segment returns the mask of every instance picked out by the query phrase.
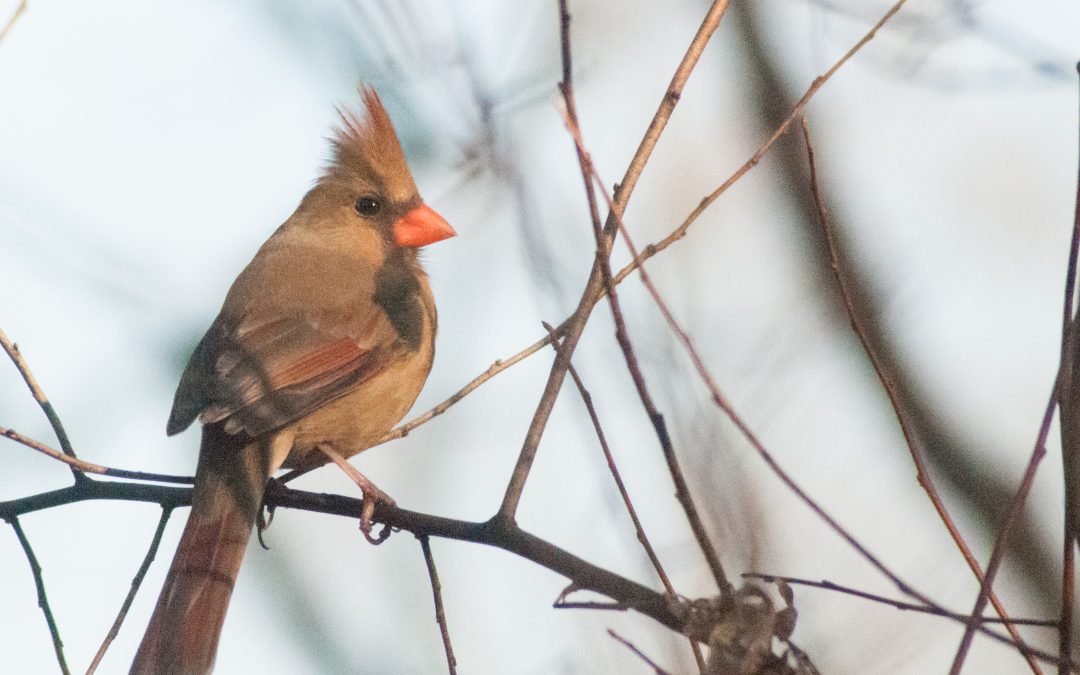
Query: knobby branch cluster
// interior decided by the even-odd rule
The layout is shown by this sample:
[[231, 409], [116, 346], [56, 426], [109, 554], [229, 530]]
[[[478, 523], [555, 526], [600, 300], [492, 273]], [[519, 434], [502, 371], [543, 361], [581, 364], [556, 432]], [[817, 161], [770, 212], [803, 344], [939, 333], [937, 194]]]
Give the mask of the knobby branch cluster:
[[[789, 640], [796, 620], [791, 585], [815, 587], [946, 618], [966, 626], [952, 671], [959, 673], [975, 632], [1015, 647], [1034, 673], [1041, 673], [1040, 662], [1057, 664], [1060, 673], [1073, 671], [1067, 634], [1071, 619], [1071, 598], [1063, 600], [1061, 620], [1050, 622], [1011, 618], [992, 588], [1016, 514], [1021, 511], [1044, 448], [1054, 410], [1072, 390], [1067, 368], [1074, 352], [1072, 300], [1080, 229], [1080, 200], [1067, 281], [1060, 369], [1025, 477], [1010, 504], [985, 571], [972, 553], [939, 494], [891, 378], [853, 308], [817, 177], [817, 167], [804, 110], [813, 97], [905, 4], [900, 0], [839, 60], [812, 83], [779, 126], [735, 173], [708, 194], [668, 236], [639, 250], [623, 217], [633, 192], [701, 56], [728, 9], [728, 0], [714, 0], [689, 44], [624, 175], [611, 194], [598, 175], [581, 132], [574, 95], [569, 11], [566, 0], [559, 0], [562, 71], [560, 111], [576, 150], [596, 246], [591, 272], [575, 310], [557, 327], [544, 323], [546, 335], [513, 356], [499, 360], [443, 402], [386, 435], [381, 442], [399, 438], [446, 411], [490, 379], [551, 344], [555, 358], [498, 510], [485, 522], [471, 522], [414, 512], [381, 502], [375, 505], [374, 520], [394, 529], [413, 533], [421, 542], [449, 672], [457, 668], [430, 539], [438, 537], [489, 545], [513, 553], [564, 576], [570, 582], [554, 607], [633, 610], [685, 636], [699, 672], [816, 673], [807, 655]], [[892, 404], [923, 488], [981, 588], [971, 614], [949, 612], [909, 584], [878, 559], [788, 475], [726, 397], [686, 331], [654, 285], [644, 263], [685, 236], [704, 211], [758, 163], [797, 120], [801, 123], [809, 168], [809, 181], [838, 289], [851, 325]], [[726, 416], [779, 480], [865, 560], [913, 602], [891, 599], [832, 583], [753, 573], [739, 586], [729, 579], [681, 468], [679, 455], [638, 361], [619, 297], [618, 286], [635, 271], [722, 415]], [[557, 396], [568, 373], [587, 411], [617, 489], [662, 590], [656, 590], [592, 564], [522, 529], [516, 522], [517, 509]], [[642, 526], [585, 383], [573, 365], [573, 355], [594, 308], [606, 298], [614, 323], [616, 340], [642, 406], [653, 427], [677, 499], [717, 590], [714, 597], [691, 600], [681, 595]], [[131, 588], [87, 672], [94, 671], [119, 630], [160, 543], [172, 510], [190, 504], [192, 479], [104, 467], [78, 458], [57, 415], [16, 346], [0, 331], [0, 342], [54, 429], [60, 449], [1, 426], [0, 435], [69, 465], [74, 481], [71, 486], [0, 503], [0, 517], [12, 526], [29, 562], [61, 670], [68, 672], [59, 631], [49, 606], [39, 564], [19, 520], [25, 514], [57, 506], [98, 499], [151, 502], [162, 506], [162, 515]], [[291, 489], [289, 475], [271, 482], [265, 497], [266, 509], [287, 508], [355, 518], [362, 512], [360, 499]], [[1033, 649], [1024, 642], [1016, 626], [1058, 627], [1063, 636], [1057, 656]], [[620, 235], [633, 260], [616, 273], [611, 267], [610, 255]], [[666, 672], [656, 661], [613, 631], [611, 635], [656, 672]], [[608, 598], [609, 602], [575, 602], [566, 598], [579, 591], [590, 591]], [[786, 606], [779, 608], [756, 581], [775, 584]], [[998, 618], [983, 617], [985, 603], [992, 603]], [[1072, 556], [1071, 535], [1066, 547], [1067, 563]], [[1001, 623], [1007, 635], [987, 626]], [[774, 653], [777, 638], [783, 651]]]

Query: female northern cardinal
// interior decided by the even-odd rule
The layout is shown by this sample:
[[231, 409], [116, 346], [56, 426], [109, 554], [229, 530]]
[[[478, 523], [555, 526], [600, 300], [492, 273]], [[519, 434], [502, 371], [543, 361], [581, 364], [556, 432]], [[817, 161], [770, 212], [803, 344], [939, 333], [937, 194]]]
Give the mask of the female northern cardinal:
[[203, 674], [211, 669], [231, 593], [270, 476], [280, 468], [306, 469], [365, 450], [402, 418], [420, 392], [432, 364], [437, 315], [428, 281], [417, 260], [417, 248], [455, 235], [454, 229], [420, 199], [390, 120], [374, 91], [360, 88], [366, 110], [361, 118], [345, 113], [334, 138], [332, 162], [289, 219], [269, 239], [235, 281], [216, 320], [196, 348], [179, 384], [166, 433], [177, 434], [199, 417], [204, 426], [189, 519], [131, 672], [142, 674]]

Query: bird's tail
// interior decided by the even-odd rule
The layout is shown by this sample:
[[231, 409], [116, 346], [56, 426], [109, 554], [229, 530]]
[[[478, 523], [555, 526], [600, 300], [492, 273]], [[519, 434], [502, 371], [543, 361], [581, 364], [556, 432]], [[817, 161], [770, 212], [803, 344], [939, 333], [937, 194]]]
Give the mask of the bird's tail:
[[220, 424], [204, 427], [190, 515], [151, 619], [130, 671], [134, 675], [203, 675], [212, 669], [221, 630], [238, 573], [264, 493], [268, 478], [277, 467], [270, 466], [272, 454], [258, 442], [243, 443], [223, 431]]

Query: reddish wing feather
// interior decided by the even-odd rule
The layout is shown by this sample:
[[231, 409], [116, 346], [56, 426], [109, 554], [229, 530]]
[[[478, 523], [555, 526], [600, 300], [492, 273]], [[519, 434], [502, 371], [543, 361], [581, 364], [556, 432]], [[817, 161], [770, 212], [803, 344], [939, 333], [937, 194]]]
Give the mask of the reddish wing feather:
[[356, 337], [335, 335], [316, 328], [306, 320], [294, 317], [248, 327], [242, 326], [227, 336], [217, 347], [210, 376], [212, 391], [211, 401], [201, 415], [204, 425], [226, 420], [226, 430], [231, 433], [243, 430], [250, 435], [256, 436], [296, 420], [323, 404], [348, 392], [378, 370], [377, 364], [386, 360], [386, 350], [396, 343], [388, 332], [393, 330], [386, 320], [362, 327], [364, 346]]
[[342, 338], [333, 342], [319, 345], [315, 349], [303, 354], [296, 354], [294, 361], [282, 363], [280, 369], [269, 373], [271, 389], [279, 389], [309, 382], [313, 384], [327, 378], [336, 379], [336, 375], [346, 372], [355, 371], [363, 361], [363, 357], [367, 352], [360, 349], [358, 345], [351, 338]]

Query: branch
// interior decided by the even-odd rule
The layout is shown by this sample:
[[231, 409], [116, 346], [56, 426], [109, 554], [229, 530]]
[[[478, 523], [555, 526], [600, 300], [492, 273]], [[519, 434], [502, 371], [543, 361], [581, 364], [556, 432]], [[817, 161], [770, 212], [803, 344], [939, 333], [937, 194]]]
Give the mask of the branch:
[[[639, 270], [641, 280], [671, 329], [687, 352], [701, 379], [709, 390], [713, 401], [725, 414], [778, 478], [807, 506], [850, 546], [856, 550], [863, 558], [891, 581], [902, 592], [928, 605], [934, 604], [930, 599], [910, 586], [865, 547], [801, 488], [777, 462], [719, 389], [714, 379], [697, 352], [690, 337], [680, 326], [652, 283], [643, 265]], [[1044, 444], [1049, 425], [1048, 416], [1040, 433], [1041, 442], [1037, 445], [1020, 490], [1013, 502], [987, 571], [983, 591], [987, 589], [999, 564], [1003, 550], [997, 546], [1005, 539], [1034, 477], [1034, 470], [1045, 451]], [[617, 225], [634, 259], [640, 258], [627, 229], [619, 217]], [[973, 612], [967, 628], [974, 633], [986, 599], [981, 593], [982, 605]], [[1022, 644], [1015, 645], [1025, 657], [1036, 652]], [[1053, 395], [1046, 414], [1052, 415]], [[604, 185], [593, 169], [593, 175], [599, 185]], [[611, 198], [604, 190], [603, 195], [611, 204]], [[580, 144], [580, 135], [574, 138]]]
[[[681, 603], [672, 602], [664, 595], [585, 561], [497, 516], [486, 522], [470, 522], [414, 512], [380, 503], [376, 505], [374, 520], [419, 536], [433, 536], [489, 545], [513, 553], [564, 576], [579, 588], [604, 595], [679, 632], [684, 630], [684, 618], [680, 611]], [[361, 500], [337, 495], [320, 494], [293, 490], [272, 482], [267, 491], [267, 505], [291, 508], [355, 518], [360, 512]]]
[[780, 137], [784, 135], [821, 87], [849, 60], [871, 40], [875, 37], [877, 33], [905, 4], [907, 0], [898, 0], [867, 33], [824, 74], [816, 78], [785, 119], [773, 133], [742, 166], [717, 188], [701, 200], [699, 204], [674, 231], [659, 241], [648, 246], [616, 275], [616, 282], [620, 281], [640, 266], [646, 260], [654, 256], [685, 236], [690, 227], [704, 211], [745, 174], [759, 163]]
[[[451, 396], [442, 402], [384, 435], [375, 445], [381, 444], [397, 438], [404, 437], [415, 428], [424, 424], [443, 413], [490, 379], [519, 362], [538, 352], [550, 343], [550, 337], [544, 337], [510, 357], [496, 360], [485, 370]], [[565, 334], [570, 320], [567, 320], [555, 330], [558, 335]]]
[[1063, 662], [1071, 664], [1073, 599], [1075, 580], [1075, 554], [1074, 541], [1080, 533], [1080, 432], [1080, 403], [1075, 370], [1077, 355], [1076, 338], [1070, 339], [1070, 330], [1076, 330], [1073, 322], [1078, 250], [1080, 252], [1080, 176], [1078, 176], [1073, 229], [1067, 267], [1062, 320], [1061, 369], [1064, 374], [1058, 401], [1061, 418], [1060, 430], [1061, 436], [1065, 504], [1064, 539], [1059, 640], [1059, 656]]
[[[631, 342], [612, 274], [610, 259], [613, 238], [606, 237], [607, 228], [601, 226], [598, 207], [592, 180], [595, 171], [591, 158], [584, 145], [577, 116], [572, 80], [571, 54], [569, 38], [569, 16], [564, 0], [561, 4], [561, 38], [563, 58], [563, 81], [560, 86], [565, 106], [564, 120], [573, 138], [583, 180], [597, 248], [596, 265], [599, 269], [603, 289], [606, 293], [615, 326], [615, 336], [642, 405], [653, 426], [675, 487], [675, 493], [719, 590], [725, 595], [732, 591], [718, 554], [710, 540], [685, 479], [664, 420], [649, 391]], [[609, 224], [613, 214], [615, 222], [621, 224], [621, 210], [605, 193], [609, 214]], [[594, 412], [590, 411], [602, 443], [604, 439]], [[719, 5], [717, 22], [727, 6], [725, 2], [714, 5], [715, 10]], [[654, 554], [649, 553], [663, 580], [664, 575]], [[638, 523], [625, 492], [624, 497], [633, 518]], [[583, 390], [580, 380], [575, 376], [579, 389]], [[570, 368], [570, 356], [566, 355], [567, 367]], [[661, 106], [661, 112], [668, 103], [666, 99]], [[645, 536], [638, 526], [639, 538]], [[609, 453], [604, 450], [613, 469]], [[665, 586], [670, 589], [670, 583], [665, 581]]]
[[562, 351], [556, 358], [510, 479], [497, 517], [513, 520], [543, 432], [569, 365], [569, 359], [576, 347], [592, 309], [602, 296], [601, 259], [608, 253], [615, 234], [614, 222], [626, 207], [638, 179], [662, 131], [671, 115], [689, 76], [726, 10], [728, 0], [715, 0], [686, 52], [638, 149], [630, 163], [614, 202], [615, 207], [608, 215], [608, 224], [605, 228], [606, 244], [597, 250], [596, 261], [576, 310], [569, 319]]
[[[962, 622], [968, 621], [971, 617], [965, 614], [953, 613], [935, 605], [911, 604], [860, 591], [827, 581], [817, 582], [798, 578], [745, 572], [744, 577], [755, 578], [767, 581], [809, 586], [843, 593], [893, 606], [901, 610], [907, 610], [925, 613]], [[1035, 658], [1051, 664], [1057, 664], [1063, 673], [1074, 672], [1071, 665], [1063, 662], [1052, 654], [1017, 643], [1011, 637], [999, 634], [985, 627], [985, 624], [1005, 623], [1005, 620], [988, 617], [977, 618], [978, 626], [977, 630], [983, 635], [1001, 643], [1025, 650]], [[1051, 628], [1057, 627], [1057, 622], [1044, 620], [1008, 619], [1012, 623], [1018, 625], [1028, 625]]]
[[694, 37], [677, 69], [657, 110], [617, 189], [614, 201], [617, 207], [609, 213], [605, 228], [609, 234], [615, 232], [615, 218], [622, 216], [631, 195], [651, 155], [679, 100], [690, 76], [707, 44], [718, 27], [728, 7], [729, 0], [714, 0], [706, 16]]
[[639, 649], [631, 642], [617, 633], [612, 629], [608, 629], [608, 632], [611, 637], [625, 646], [635, 655], [639, 658], [652, 669], [655, 675], [671, 675], [664, 669], [656, 663]]
[[16, 8], [16, 9], [2, 29], [0, 29], [0, 42], [4, 39], [15, 23], [21, 15], [27, 8], [27, 0], [21, 0], [20, 4]]
[[[610, 472], [636, 531], [637, 537], [666, 591], [673, 598], [678, 596], [644, 530], [607, 442], [599, 417], [593, 404], [592, 396], [585, 386], [576, 369], [571, 362], [569, 372], [578, 390], [592, 423]], [[556, 340], [552, 343], [556, 350], [561, 349], [561, 345]], [[543, 324], [554, 335], [553, 330], [548, 323]]]
[[[939, 516], [970, 569], [980, 583], [985, 579], [982, 569], [951, 516], [938, 492], [911, 424], [903, 410], [897, 390], [869, 339], [854, 308], [852, 298], [841, 272], [839, 258], [829, 216], [820, 191], [814, 150], [807, 121], [803, 116], [801, 124], [809, 168], [810, 188], [828, 253], [830, 265], [840, 298], [851, 327], [871, 364], [890, 402], [916, 469], [916, 479], [923, 488]], [[996, 594], [991, 592], [990, 599], [997, 613], [1005, 622], [1006, 629], [1017, 644], [1024, 644], [1019, 632], [1009, 620], [1009, 616]], [[1025, 657], [1032, 672], [1041, 675], [1041, 669], [1029, 653]]]
[[92, 675], [96, 670], [110, 645], [117, 636], [145, 576], [157, 553], [167, 524], [172, 512], [172, 507], [164, 507], [150, 545], [138, 570], [132, 581], [130, 589], [111, 627], [88, 669], [86, 675]]
[[42, 569], [22, 528], [18, 518], [5, 518], [11, 525], [22, 547], [30, 567], [37, 591], [38, 605], [42, 610], [49, 629], [58, 664], [63, 674], [68, 675], [69, 671], [63, 651], [63, 643], [45, 591]]
[[[377, 522], [421, 536], [441, 537], [489, 545], [515, 554], [564, 576], [579, 589], [596, 592], [651, 618], [673, 630], [702, 641], [707, 635], [707, 621], [696, 621], [690, 626], [686, 600], [677, 601], [635, 582], [596, 566], [498, 517], [486, 522], [463, 521], [415, 512], [380, 503], [375, 508], [373, 519]], [[190, 505], [192, 488], [112, 481], [89, 480], [66, 488], [7, 501], [0, 502], [0, 519], [12, 521], [20, 515], [48, 508], [85, 501], [107, 499], [156, 503], [167, 509]], [[278, 481], [271, 481], [267, 488], [265, 507], [288, 508], [355, 518], [361, 513], [362, 500], [343, 496], [315, 493], [287, 488]]]
[[34, 439], [27, 437], [12, 429], [0, 427], [0, 435], [69, 465], [80, 479], [87, 479], [83, 474], [89, 473], [118, 478], [180, 484], [192, 484], [194, 479], [190, 477], [177, 476], [119, 469], [96, 464], [65, 454]]
[[[610, 249], [598, 260], [615, 327], [615, 336], [639, 398], [654, 429], [675, 488], [675, 495], [682, 508], [696, 540], [704, 556], [719, 590], [726, 595], [732, 591], [732, 587], [726, 576], [718, 554], [709, 537], [687, 484], [667, 428], [665, 420], [653, 400], [633, 348], [624, 319], [609, 263]], [[577, 120], [569, 115], [572, 107], [568, 104], [564, 120], [575, 143], [584, 178], [591, 189], [593, 176], [602, 185], [583, 142]], [[598, 249], [606, 244], [597, 218], [594, 222]], [[617, 226], [634, 253], [633, 244], [627, 240], [628, 233], [623, 226], [622, 219], [620, 215], [616, 219]], [[611, 213], [615, 213], [615, 207], [610, 196], [604, 191], [604, 196]]]
[[439, 626], [450, 675], [456, 675], [456, 660], [454, 655], [442, 600], [441, 587], [436, 567], [431, 550], [428, 536], [419, 536], [433, 594], [436, 620]]
[[[1019, 487], [1010, 502], [1005, 516], [995, 538], [990, 558], [980, 590], [950, 671], [950, 675], [958, 675], [962, 667], [990, 593], [997, 572], [1004, 557], [1006, 543], [1009, 539], [1018, 516], [1022, 509], [1034, 479], [1037, 468], [1046, 453], [1045, 443], [1049, 433], [1057, 400], [1058, 385], [1061, 369], [1056, 379], [1050, 395], [1036, 441]], [[1023, 646], [1017, 645], [1025, 655], [1031, 651]]]
[[[12, 342], [1, 329], [0, 331], [0, 344], [20, 373], [27, 385], [32, 395], [42, 409], [54, 431], [65, 455], [74, 458], [76, 455], [60, 419], [52, 405], [37, 382], [17, 345]], [[72, 468], [73, 477], [77, 481], [85, 479], [76, 469]]]
[[[774, 132], [741, 167], [719, 187], [707, 196], [675, 230], [661, 241], [645, 246], [639, 255], [614, 275], [615, 285], [619, 284], [645, 261], [659, 253], [684, 236], [690, 227], [709, 205], [762, 160], [778, 139], [786, 133], [792, 123], [821, 88], [848, 60], [871, 40], [885, 23], [905, 4], [906, 0], [900, 0], [886, 13], [870, 31], [824, 74], [814, 80], [810, 87]], [[419, 426], [442, 414], [488, 380], [514, 365], [538, 352], [550, 343], [550, 337], [545, 336], [510, 357], [499, 359], [454, 394], [442, 402], [384, 435], [377, 444], [405, 436]], [[675, 103], [679, 100], [689, 74], [684, 62], [676, 73], [657, 113], [666, 112], [669, 117]], [[628, 187], [636, 184], [637, 176], [627, 173], [615, 201], [624, 204], [629, 200]], [[566, 336], [577, 311], [557, 327], [556, 331], [560, 337]], [[647, 147], [644, 139], [638, 153], [651, 152], [655, 139]], [[600, 287], [595, 303], [602, 299], [607, 290]], [[655, 118], [648, 130], [662, 129]], [[631, 164], [637, 164], [637, 154]], [[692, 70], [693, 62], [687, 67]]]
[[[894, 607], [903, 611], [911, 611], [955, 619], [966, 622], [971, 616], [949, 611], [937, 606], [905, 602], [841, 585], [827, 580], [815, 581], [793, 577], [756, 573], [744, 573], [742, 577], [758, 579], [770, 583], [782, 582], [792, 585], [799, 585], [834, 591]], [[1000, 624], [1025, 625], [1048, 628], [1058, 628], [1057, 620], [1002, 618], [982, 617], [980, 624]], [[1018, 644], [1014, 637], [1012, 644]]]

